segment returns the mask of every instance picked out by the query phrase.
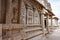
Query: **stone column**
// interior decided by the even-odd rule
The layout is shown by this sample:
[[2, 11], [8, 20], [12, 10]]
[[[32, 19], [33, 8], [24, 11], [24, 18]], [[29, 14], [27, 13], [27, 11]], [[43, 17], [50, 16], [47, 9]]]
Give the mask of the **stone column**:
[[38, 10], [39, 16], [39, 20], [41, 25], [41, 11]]
[[44, 18], [44, 14], [45, 13], [41, 12], [41, 21], [42, 29], [45, 36], [45, 31], [44, 28], [45, 30]]
[[55, 24], [57, 27], [57, 20], [55, 18]]
[[12, 0], [7, 0], [6, 7], [6, 23], [9, 24], [10, 24], [12, 20], [11, 20], [13, 16], [12, 7]]
[[57, 21], [57, 27], [58, 25], [58, 19]]
[[47, 18], [46, 23], [48, 34], [50, 32], [49, 27], [49, 14], [47, 14]]
[[51, 27], [53, 30], [53, 20], [52, 22], [53, 19], [51, 15]]
[[56, 26], [58, 26], [58, 20], [56, 18]]
[[6, 5], [5, 6], [6, 1], [5, 3], [6, 0], [0, 0], [0, 23], [5, 23], [5, 15], [6, 17], [5, 13], [5, 9]]

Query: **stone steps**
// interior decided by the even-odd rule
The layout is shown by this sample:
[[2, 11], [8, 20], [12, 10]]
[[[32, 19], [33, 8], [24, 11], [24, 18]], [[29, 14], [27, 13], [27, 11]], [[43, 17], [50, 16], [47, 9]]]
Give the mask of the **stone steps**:
[[27, 27], [23, 29], [23, 30], [25, 34], [25, 39], [24, 37], [25, 40], [33, 38], [43, 34], [42, 29], [42, 28], [38, 26], [32, 27], [34, 26], [30, 27]]
[[[12, 24], [14, 25], [4, 25], [3, 28], [3, 32], [6, 32], [7, 34], [3, 36], [3, 39], [6, 40], [4, 39], [8, 40], [6, 39], [10, 40], [8, 39], [13, 40], [17, 40], [21, 39], [21, 35], [20, 31], [22, 31], [24, 36], [23, 39], [30, 39], [38, 36], [43, 34], [42, 29], [43, 28], [39, 25], [23, 25], [25, 26], [20, 25], [16, 25]], [[22, 30], [21, 28], [22, 26]], [[10, 28], [10, 26], [11, 26], [11, 27]], [[20, 38], [19, 39], [19, 37], [20, 37]]]
[[35, 31], [37, 32], [26, 33], [26, 38], [24, 39], [30, 39], [38, 36], [43, 34], [43, 32], [41, 31]]
[[25, 32], [29, 32], [39, 30], [43, 31], [42, 30], [42, 28], [40, 27], [27, 27], [29, 28], [24, 28], [23, 31]]

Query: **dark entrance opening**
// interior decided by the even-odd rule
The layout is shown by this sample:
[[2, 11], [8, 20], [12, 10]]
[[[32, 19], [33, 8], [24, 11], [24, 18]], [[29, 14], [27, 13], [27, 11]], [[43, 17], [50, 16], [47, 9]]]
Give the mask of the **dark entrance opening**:
[[46, 20], [44, 20], [45, 26], [46, 29]]

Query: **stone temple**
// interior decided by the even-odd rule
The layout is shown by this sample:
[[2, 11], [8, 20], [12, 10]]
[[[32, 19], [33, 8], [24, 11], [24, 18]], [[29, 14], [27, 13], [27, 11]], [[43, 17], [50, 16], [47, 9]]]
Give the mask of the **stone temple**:
[[50, 3], [49, 4], [48, 0], [0, 0], [0, 40], [40, 40], [41, 36], [48, 34], [51, 32], [53, 32], [53, 31], [57, 26], [58, 28], [58, 17], [52, 17], [56, 15], [52, 12], [52, 9]]

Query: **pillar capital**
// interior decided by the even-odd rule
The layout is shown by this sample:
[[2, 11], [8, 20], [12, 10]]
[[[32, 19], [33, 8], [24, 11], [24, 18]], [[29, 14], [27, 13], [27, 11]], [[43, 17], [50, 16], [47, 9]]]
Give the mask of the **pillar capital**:
[[46, 10], [44, 8], [41, 10], [41, 14], [46, 14]]
[[46, 13], [43, 11], [41, 11], [41, 15], [44, 15]]

